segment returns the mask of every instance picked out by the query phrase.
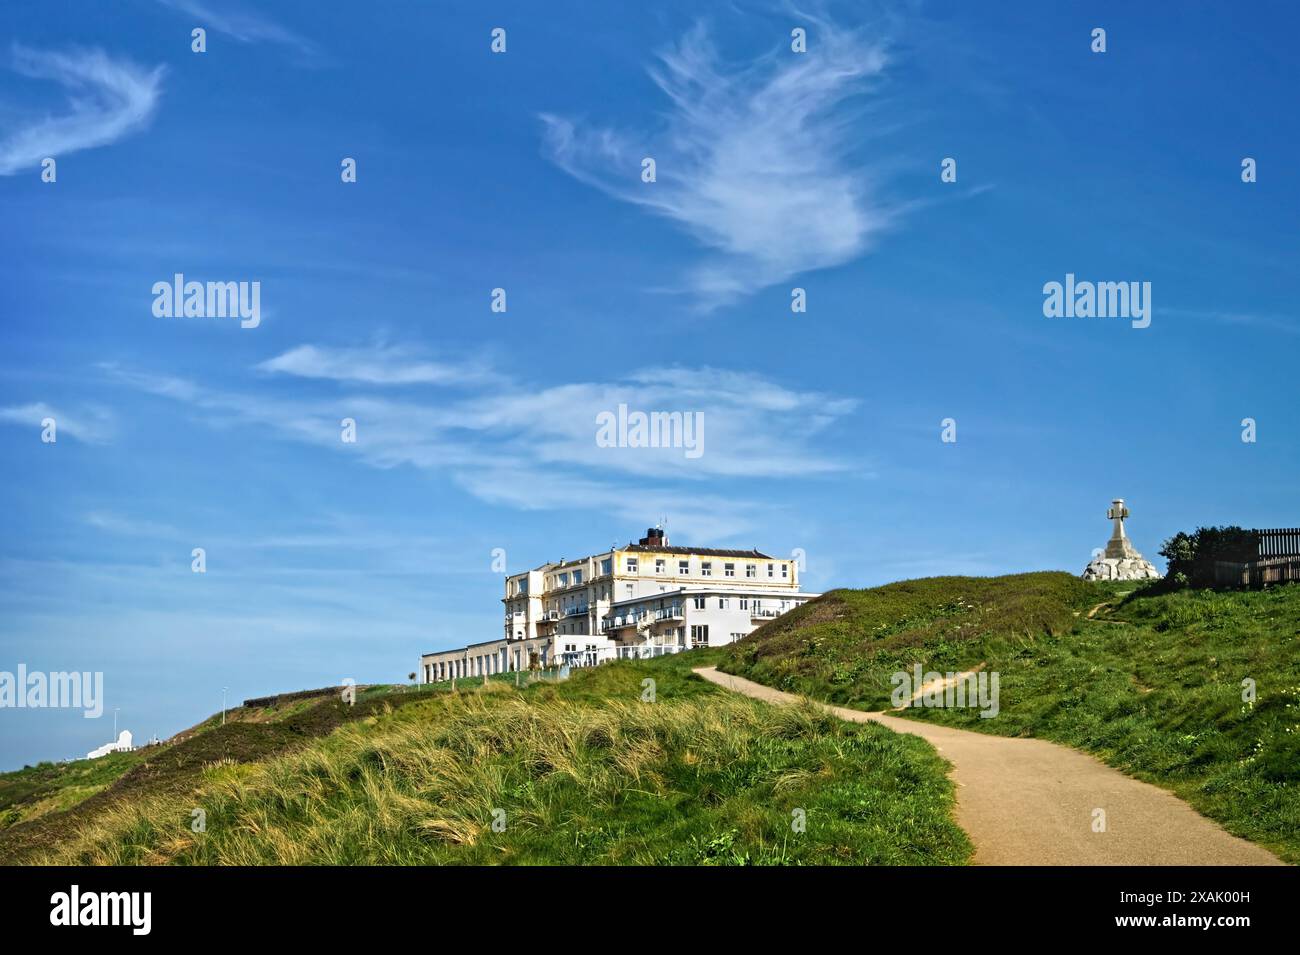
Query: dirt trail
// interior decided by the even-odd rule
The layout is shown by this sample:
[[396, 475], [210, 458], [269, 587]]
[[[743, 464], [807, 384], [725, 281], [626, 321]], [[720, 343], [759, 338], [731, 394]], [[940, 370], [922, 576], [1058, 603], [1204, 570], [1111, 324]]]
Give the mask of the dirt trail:
[[[895, 731], [917, 735], [931, 743], [953, 766], [951, 776], [956, 786], [956, 821], [966, 830], [975, 846], [974, 863], [986, 865], [1281, 865], [1281, 861], [1265, 849], [1230, 834], [1167, 791], [1125, 775], [1080, 752], [1044, 740], [1002, 737], [828, 705], [826, 709], [843, 719], [856, 722], [876, 721]], [[694, 669], [702, 678], [754, 698], [780, 704], [798, 703], [803, 698], [709, 668]], [[1094, 811], [1105, 810], [1106, 832], [1093, 832]]]

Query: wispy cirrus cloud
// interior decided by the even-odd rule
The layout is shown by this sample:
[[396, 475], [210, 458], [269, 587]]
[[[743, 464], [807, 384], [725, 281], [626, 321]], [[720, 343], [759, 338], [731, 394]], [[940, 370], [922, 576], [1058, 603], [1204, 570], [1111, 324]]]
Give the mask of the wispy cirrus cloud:
[[164, 67], [144, 68], [126, 59], [111, 57], [102, 50], [42, 51], [15, 45], [11, 64], [15, 71], [30, 78], [52, 80], [69, 91], [68, 111], [60, 115], [35, 119], [0, 140], [0, 175], [11, 175], [20, 170], [38, 165], [46, 157], [56, 158], [80, 150], [107, 145], [146, 127], [155, 114], [162, 90]]
[[159, 538], [174, 538], [180, 535], [175, 527], [160, 522], [121, 515], [115, 512], [96, 511], [84, 514], [84, 522], [89, 526], [109, 534], [130, 537]]
[[[847, 465], [818, 448], [815, 435], [856, 408], [856, 402], [815, 392], [790, 390], [759, 375], [712, 368], [711, 366], [648, 368], [608, 382], [577, 382], [549, 387], [501, 392], [460, 403], [456, 408], [457, 420], [465, 427], [493, 436], [511, 448], [520, 448], [543, 469], [578, 467], [588, 472], [696, 481], [719, 477], [783, 478], [843, 472]], [[697, 413], [703, 417], [706, 451], [697, 459], [688, 459], [676, 448], [600, 447], [593, 441], [598, 413], [615, 413], [621, 404], [630, 410]]]
[[1243, 310], [1221, 310], [1187, 309], [1174, 307], [1164, 309], [1171, 315], [1224, 325], [1241, 327], [1271, 333], [1275, 332], [1290, 335], [1300, 335], [1300, 318], [1294, 315]]
[[383, 345], [352, 348], [332, 348], [303, 344], [257, 365], [258, 371], [308, 378], [377, 385], [440, 385], [482, 384], [498, 380], [500, 376], [481, 363], [444, 362], [425, 357], [417, 350], [408, 347]]
[[[392, 360], [380, 370], [344, 361], [353, 351], [315, 348], [309, 362], [297, 348], [255, 367], [285, 365], [355, 386], [381, 385], [385, 391], [347, 392], [325, 399], [284, 392], [262, 377], [243, 390], [212, 390], [190, 380], [102, 365], [113, 381], [202, 410], [214, 426], [251, 426], [290, 440], [354, 456], [374, 468], [412, 467], [445, 476], [480, 500], [522, 510], [602, 510], [628, 520], [641, 521], [647, 513], [673, 513], [676, 526], [715, 540], [753, 526], [763, 509], [736, 490], [762, 480], [784, 480], [842, 473], [856, 466], [824, 451], [821, 434], [856, 410], [856, 402], [816, 392], [792, 390], [757, 374], [704, 367], [648, 368], [614, 380], [527, 388], [484, 370], [480, 389], [457, 395], [440, 390], [435, 401], [422, 396], [394, 397], [388, 387], [397, 382], [466, 388], [467, 382], [406, 363], [413, 351], [388, 346], [379, 352]], [[615, 412], [621, 403], [631, 410], [697, 413], [703, 416], [703, 454], [689, 459], [679, 447], [604, 447], [597, 442], [598, 414]], [[356, 420], [356, 443], [340, 441], [341, 418]], [[708, 489], [717, 480], [728, 481], [726, 493]], [[356, 350], [373, 361], [374, 350]]]
[[43, 402], [35, 402], [23, 405], [0, 407], [0, 421], [32, 428], [34, 434], [42, 430], [42, 421], [53, 418], [56, 426], [56, 437], [68, 436], [87, 444], [106, 444], [114, 437], [115, 428], [112, 414], [105, 409], [97, 407], [86, 408], [72, 415]]
[[244, 44], [273, 43], [287, 46], [306, 56], [315, 57], [320, 51], [315, 43], [268, 19], [237, 8], [223, 1], [221, 9], [216, 9], [198, 0], [157, 0], [164, 6], [196, 18], [195, 25], [218, 32]]
[[[635, 133], [585, 125], [557, 115], [543, 113], [545, 154], [563, 170], [621, 200], [641, 205], [681, 226], [711, 253], [685, 277], [684, 288], [707, 311], [806, 271], [841, 264], [861, 254], [895, 214], [872, 196], [868, 176], [849, 162], [845, 133], [854, 117], [844, 103], [866, 91], [886, 67], [885, 45], [858, 32], [812, 18], [803, 18], [809, 26], [808, 53], [794, 54], [788, 44], [739, 67], [724, 64], [702, 24], [661, 54], [649, 74], [670, 103], [661, 129], [652, 133]], [[657, 182], [640, 182], [641, 160], [648, 155], [656, 160]]]

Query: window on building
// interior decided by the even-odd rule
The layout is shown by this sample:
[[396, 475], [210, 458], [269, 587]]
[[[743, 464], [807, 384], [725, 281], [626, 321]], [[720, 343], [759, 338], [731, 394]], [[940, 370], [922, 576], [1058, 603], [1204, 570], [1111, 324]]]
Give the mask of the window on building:
[[781, 565], [781, 575], [783, 579], [787, 579], [788, 575], [789, 565], [783, 562]]
[[663, 559], [656, 559], [655, 564], [655, 573], [661, 575], [666, 573], [666, 561]]
[[558, 583], [560, 587], [567, 587], [569, 582], [569, 576], [566, 572], [558, 575]]
[[755, 578], [757, 574], [757, 568], [755, 564], [746, 564], [746, 578]]
[[582, 583], [583, 579], [583, 572], [580, 570], [575, 570], [573, 573], [573, 583], [576, 585]]
[[701, 562], [701, 577], [710, 577], [712, 572], [712, 566], [711, 562]]
[[724, 566], [724, 575], [730, 578], [735, 576], [735, 563], [726, 563]]
[[775, 575], [775, 565], [771, 563], [767, 563], [767, 574], [768, 578], [773, 578]]
[[612, 559], [606, 558], [601, 560], [600, 571], [602, 575], [610, 575], [612, 571]]
[[691, 638], [693, 646], [703, 646], [708, 644], [709, 634], [709, 625], [693, 625], [690, 627], [691, 633]]
[[729, 599], [725, 597], [720, 597], [718, 601], [720, 611], [729, 609]]
[[625, 586], [625, 590], [627, 598], [631, 598], [634, 594], [634, 585], [631, 583], [627, 583]]
[[690, 567], [688, 560], [683, 560], [678, 562], [678, 575], [688, 575]]
[[693, 597], [693, 605], [695, 609], [700, 610], [705, 609], [706, 603], [706, 598], [702, 596]]
[[750, 602], [748, 598], [740, 598], [739, 605], [739, 609], [744, 610], [748, 610]]

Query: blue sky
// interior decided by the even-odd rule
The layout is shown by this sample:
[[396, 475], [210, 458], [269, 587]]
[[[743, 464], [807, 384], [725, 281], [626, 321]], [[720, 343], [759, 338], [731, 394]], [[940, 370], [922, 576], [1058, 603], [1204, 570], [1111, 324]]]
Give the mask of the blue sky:
[[[384, 4], [380, 13], [341, 4], [139, 0], [129, 3], [7, 4], [0, 17], [0, 450], [0, 669], [104, 671], [106, 717], [55, 710], [1, 710], [0, 767], [80, 754], [108, 739], [112, 709], [137, 736], [168, 735], [243, 697], [335, 683], [403, 680], [421, 652], [499, 635], [501, 611], [492, 548], [504, 548], [512, 571], [626, 542], [664, 516], [673, 542], [807, 552], [807, 589], [870, 585], [920, 575], [1082, 568], [1108, 535], [1108, 500], [1126, 497], [1134, 543], [1153, 560], [1164, 536], [1205, 523], [1296, 526], [1297, 178], [1295, 14], [1287, 4], [1180, 6], [1177, 18], [1130, 4], [916, 3], [807, 9], [773, 5]], [[261, 282], [261, 323], [153, 317], [151, 286], [179, 272], [194, 280]], [[596, 446], [594, 416], [618, 406], [705, 414], [705, 453]], [[1152, 283], [1153, 323], [1043, 317], [1043, 284], [1065, 278]], [[790, 52], [792, 28], [807, 29], [808, 53]], [[194, 26], [207, 27], [208, 52], [190, 52]], [[39, 440], [45, 416], [60, 422], [57, 443]], [[1242, 157], [1258, 160], [1258, 182], [1241, 182]], [[342, 158], [357, 159], [357, 183], [340, 182]], [[640, 181], [642, 157], [656, 158], [658, 182]], [[357, 420], [357, 443], [340, 441], [341, 418]], [[57, 182], [41, 182], [42, 157], [57, 158]], [[1107, 52], [1090, 52], [1092, 28], [1107, 29]], [[808, 311], [790, 312], [794, 286], [807, 289]], [[207, 550], [207, 573], [191, 573], [192, 548]], [[957, 159], [957, 182], [939, 181], [944, 157]], [[957, 442], [940, 442], [941, 420], [957, 420]], [[492, 28], [506, 29], [506, 53], [490, 52]], [[1258, 441], [1241, 441], [1242, 418], [1257, 419]], [[488, 308], [496, 287], [507, 290], [507, 312]]]

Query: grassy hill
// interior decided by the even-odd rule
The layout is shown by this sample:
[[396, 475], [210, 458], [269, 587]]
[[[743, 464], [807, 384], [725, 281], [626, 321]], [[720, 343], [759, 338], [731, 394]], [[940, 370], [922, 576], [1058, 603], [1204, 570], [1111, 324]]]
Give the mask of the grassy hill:
[[269, 758], [334, 730], [346, 722], [365, 718], [384, 708], [413, 701], [409, 694], [382, 687], [361, 689], [356, 706], [346, 708], [337, 699], [319, 694], [303, 700], [293, 693], [258, 706], [229, 709], [223, 726], [220, 713], [173, 737], [162, 746], [142, 748], [130, 753], [113, 753], [99, 759], [40, 764], [0, 775], [0, 863], [18, 860], [66, 839], [106, 808], [141, 796], [190, 791], [209, 766], [219, 763], [246, 763]]
[[17, 824], [69, 809], [105, 789], [144, 759], [143, 750], [130, 753], [111, 753], [97, 760], [81, 760], [70, 763], [44, 763], [18, 771], [0, 774], [0, 831]]
[[[870, 589], [834, 591], [757, 630], [727, 652], [719, 668], [780, 688], [863, 709], [889, 709], [892, 674], [920, 662], [928, 672], [964, 671], [980, 666], [1000, 674], [1000, 715], [981, 719], [977, 709], [909, 708], [904, 715], [1002, 735], [1043, 737], [1086, 750], [1125, 772], [1169, 789], [1234, 833], [1264, 845], [1290, 861], [1300, 863], [1300, 584], [1253, 592], [1180, 591], [1168, 594], [1130, 584], [1089, 584], [1063, 573], [1034, 573], [995, 578], [930, 578]], [[1242, 680], [1254, 680], [1256, 700], [1244, 702]]]
[[[0, 775], [0, 862], [147, 864], [272, 864], [276, 863], [525, 864], [959, 864], [969, 860], [970, 844], [951, 818], [953, 794], [942, 759], [921, 739], [828, 718], [816, 710], [773, 707], [729, 693], [692, 676], [689, 668], [708, 664], [788, 690], [862, 709], [889, 708], [892, 674], [916, 664], [940, 672], [982, 668], [1000, 673], [1000, 714], [983, 720], [975, 709], [911, 708], [904, 715], [991, 733], [1040, 736], [1089, 751], [1124, 771], [1170, 789], [1231, 831], [1300, 862], [1300, 585], [1255, 592], [1158, 591], [1129, 584], [1088, 584], [1061, 572], [991, 578], [934, 578], [827, 594], [772, 622], [732, 647], [579, 671], [562, 683], [476, 685], [366, 688], [350, 708], [331, 695], [289, 695], [232, 711], [225, 727], [216, 716], [157, 748]], [[796, 809], [807, 814], [806, 833], [791, 828]], [[1245, 679], [1254, 680], [1256, 699], [1242, 701]], [[196, 808], [206, 815], [205, 831], [191, 829]], [[655, 702], [642, 700], [646, 679], [655, 681]]]
[[[71, 808], [52, 809], [0, 832], [0, 861], [84, 864], [493, 864], [497, 863], [624, 864], [961, 864], [970, 856], [969, 840], [951, 818], [953, 795], [944, 762], [924, 742], [876, 727], [844, 724], [815, 710], [773, 707], [727, 693], [690, 675], [688, 668], [714, 662], [717, 652], [696, 651], [673, 658], [607, 665], [560, 682], [516, 688], [506, 680], [484, 687], [372, 688], [350, 709], [331, 698], [296, 700], [245, 713], [222, 728], [210, 721], [160, 750], [136, 752], [134, 765], [93, 767], [114, 779]], [[54, 797], [49, 766], [0, 777], [0, 793], [34, 788], [43, 777], [47, 802]], [[71, 785], [85, 763], [57, 768]], [[205, 831], [192, 829], [195, 808], [206, 815]], [[647, 679], [655, 681], [655, 702], [642, 700]], [[791, 827], [797, 810], [806, 815], [806, 832]]]

